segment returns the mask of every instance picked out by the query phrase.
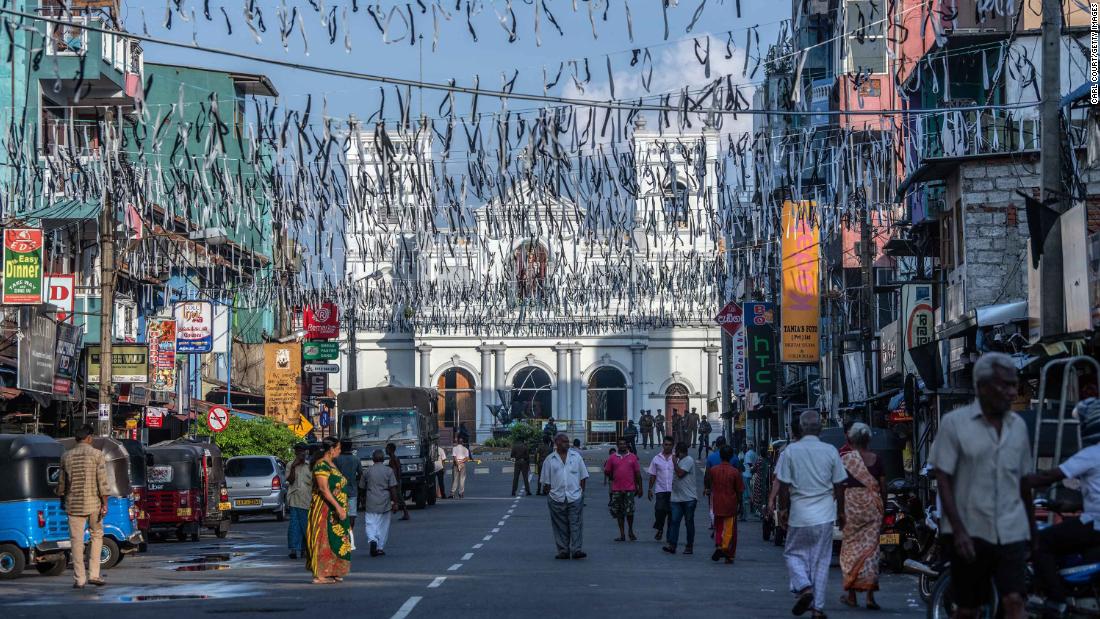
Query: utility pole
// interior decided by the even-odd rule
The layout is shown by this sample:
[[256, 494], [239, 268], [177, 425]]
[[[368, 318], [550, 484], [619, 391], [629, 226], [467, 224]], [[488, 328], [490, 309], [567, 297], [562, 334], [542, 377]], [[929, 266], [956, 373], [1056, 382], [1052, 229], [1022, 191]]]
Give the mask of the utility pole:
[[347, 343], [348, 355], [347, 370], [348, 374], [347, 385], [347, 391], [353, 391], [357, 389], [357, 344], [356, 321], [356, 310], [354, 305], [346, 311], [347, 321]]
[[101, 305], [99, 398], [99, 410], [97, 428], [97, 435], [109, 436], [111, 428], [111, 407], [113, 396], [112, 369], [112, 349], [114, 310], [114, 301], [116, 281], [114, 225], [115, 226], [112, 176], [109, 171], [99, 221], [101, 242], [100, 265]]
[[[1060, 0], [1042, 0], [1041, 71], [1040, 133], [1041, 137], [1040, 153], [1041, 187], [1040, 200], [1061, 214], [1065, 212], [1065, 193], [1062, 178], [1062, 134], [1059, 107], [1061, 93], [1060, 80], [1060, 53], [1062, 22], [1062, 4]], [[1040, 333], [1043, 340], [1065, 333], [1065, 311], [1062, 242], [1061, 228], [1059, 221], [1049, 232], [1044, 241], [1040, 267]]]

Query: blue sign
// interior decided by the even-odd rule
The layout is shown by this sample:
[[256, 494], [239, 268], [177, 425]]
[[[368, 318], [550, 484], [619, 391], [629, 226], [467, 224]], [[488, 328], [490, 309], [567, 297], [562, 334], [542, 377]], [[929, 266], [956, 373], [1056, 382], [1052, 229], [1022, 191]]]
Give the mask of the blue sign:
[[323, 427], [327, 427], [330, 423], [330, 414], [327, 407], [323, 407], [320, 412], [319, 419], [320, 425]]
[[211, 352], [213, 347], [213, 340], [214, 324], [212, 303], [204, 301], [183, 301], [175, 303], [174, 310], [174, 316], [176, 323], [176, 352], [180, 354], [203, 354]]

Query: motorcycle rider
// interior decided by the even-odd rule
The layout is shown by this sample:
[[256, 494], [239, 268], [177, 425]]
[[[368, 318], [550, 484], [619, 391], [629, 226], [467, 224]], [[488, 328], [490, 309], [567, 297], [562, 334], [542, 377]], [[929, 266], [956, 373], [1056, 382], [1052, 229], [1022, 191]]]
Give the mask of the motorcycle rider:
[[1082, 449], [1056, 468], [1035, 473], [1026, 477], [1025, 482], [1031, 487], [1045, 487], [1067, 479], [1079, 480], [1083, 499], [1083, 511], [1079, 517], [1066, 517], [1059, 523], [1040, 532], [1034, 555], [1034, 562], [1039, 579], [1047, 596], [1047, 610], [1062, 615], [1066, 608], [1066, 588], [1058, 573], [1057, 556], [1077, 552], [1100, 545], [1100, 398], [1089, 398], [1080, 402], [1073, 411], [1078, 421]]

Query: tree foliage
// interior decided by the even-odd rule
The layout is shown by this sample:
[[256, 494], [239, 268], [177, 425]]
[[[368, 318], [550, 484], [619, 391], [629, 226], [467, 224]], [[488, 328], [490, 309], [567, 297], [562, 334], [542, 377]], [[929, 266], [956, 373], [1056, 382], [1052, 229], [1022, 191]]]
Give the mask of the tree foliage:
[[247, 455], [273, 455], [287, 462], [293, 460], [293, 445], [301, 440], [289, 427], [266, 418], [247, 419], [238, 417], [231, 417], [229, 424], [221, 433], [215, 433], [209, 430], [204, 423], [199, 425], [198, 431], [199, 435], [212, 436], [215, 443], [221, 450], [224, 457]]

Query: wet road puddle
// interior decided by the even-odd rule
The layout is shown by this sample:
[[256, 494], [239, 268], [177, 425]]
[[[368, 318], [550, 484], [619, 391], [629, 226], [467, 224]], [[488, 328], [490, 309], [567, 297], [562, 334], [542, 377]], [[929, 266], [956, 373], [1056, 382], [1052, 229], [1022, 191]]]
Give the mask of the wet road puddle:
[[[106, 595], [97, 593], [91, 594], [79, 594], [78, 600], [82, 603], [149, 603], [179, 601], [223, 599], [255, 596], [261, 593], [255, 585], [223, 582], [206, 582], [201, 584], [139, 587], [120, 587], [122, 591], [115, 590]], [[73, 603], [73, 597], [57, 595], [50, 595], [13, 602], [12, 606], [44, 606]]]
[[174, 568], [174, 571], [181, 572], [215, 571], [232, 569], [232, 566], [222, 563], [212, 563], [208, 564], [203, 564], [185, 565]]
[[205, 554], [183, 559], [170, 560], [168, 563], [179, 564], [198, 564], [214, 562], [226, 562], [238, 557], [248, 556], [246, 553], [238, 552], [232, 553], [223, 553]]
[[234, 569], [247, 569], [275, 567], [275, 564], [256, 560], [260, 558], [259, 552], [223, 552], [221, 553], [209, 553], [180, 558], [169, 561], [165, 568], [177, 572], [189, 572], [220, 571]]

